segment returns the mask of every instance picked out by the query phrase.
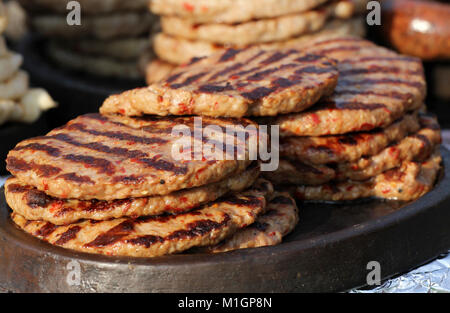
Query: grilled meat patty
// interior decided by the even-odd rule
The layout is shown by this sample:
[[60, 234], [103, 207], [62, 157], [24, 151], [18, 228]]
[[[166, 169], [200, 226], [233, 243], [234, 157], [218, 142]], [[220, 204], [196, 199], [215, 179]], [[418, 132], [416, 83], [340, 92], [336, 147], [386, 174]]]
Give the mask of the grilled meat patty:
[[436, 179], [441, 168], [441, 157], [438, 149], [431, 157], [423, 162], [417, 162], [407, 161], [403, 163], [401, 167], [390, 170], [376, 176], [369, 180], [360, 182], [352, 181], [348, 181], [336, 183], [331, 183], [318, 186], [300, 186], [294, 187], [294, 194], [297, 199], [305, 200], [328, 201], [333, 201], [352, 200], [372, 197], [384, 199], [388, 199], [408, 201], [416, 199], [422, 196], [428, 192], [434, 187]]
[[354, 162], [365, 156], [371, 156], [377, 154], [393, 142], [400, 141], [408, 135], [417, 132], [420, 128], [420, 124], [416, 113], [406, 115], [386, 128], [375, 131], [333, 136], [313, 137], [293, 137], [281, 138], [280, 143], [280, 155], [286, 158], [312, 164], [318, 164]]
[[319, 100], [322, 96], [331, 94], [337, 83], [337, 72], [335, 60], [308, 54], [292, 49], [265, 51], [255, 47], [247, 49], [230, 49], [222, 53], [215, 54], [209, 57], [192, 60], [191, 64], [180, 68], [162, 82], [153, 84], [148, 87], [131, 90], [118, 95], [109, 96], [105, 101], [100, 109], [100, 113], [118, 113], [129, 116], [138, 116], [143, 114], [166, 115], [189, 115], [226, 116], [231, 117], [276, 115], [281, 113], [298, 112], [309, 107]]
[[333, 95], [324, 98], [310, 110], [301, 113], [282, 116], [275, 118], [272, 124], [279, 124], [281, 136], [317, 136], [343, 134], [351, 132], [372, 130], [381, 127], [386, 127], [409, 111], [417, 109], [423, 104], [426, 90], [426, 85], [421, 61], [416, 58], [401, 55], [361, 39], [349, 37], [342, 37], [324, 40], [312, 41], [304, 50], [308, 52], [332, 58], [338, 60], [339, 78], [338, 83]]
[[275, 171], [271, 172], [264, 172], [265, 177], [275, 184], [281, 184], [288, 183], [304, 185], [320, 185], [333, 180], [342, 181], [350, 179], [357, 181], [361, 181], [369, 179], [386, 171], [400, 166], [404, 161], [423, 161], [429, 158], [435, 149], [441, 142], [441, 136], [440, 127], [437, 120], [434, 116], [426, 114], [420, 114], [420, 130], [398, 141], [390, 144], [378, 153], [373, 155], [365, 155], [355, 161], [326, 165], [317, 164], [315, 165], [305, 163], [298, 160], [287, 160], [281, 159], [279, 168]]
[[[159, 33], [154, 37], [153, 44], [155, 52], [160, 59], [172, 64], [177, 64], [179, 65], [188, 63], [193, 57], [200, 57], [209, 56], [219, 52], [225, 52], [231, 45], [219, 45], [211, 42], [185, 39], [178, 36], [171, 36], [164, 33]], [[271, 42], [256, 45], [262, 49], [281, 49], [290, 47], [298, 49], [299, 45], [307, 45], [309, 42], [318, 38], [325, 38], [341, 36], [358, 36], [363, 37], [365, 34], [365, 20], [359, 17], [348, 19], [333, 19], [329, 21], [318, 31], [311, 33], [305, 34], [282, 41]], [[246, 46], [233, 46], [231, 48], [243, 48]]]
[[251, 248], [276, 245], [282, 243], [282, 238], [294, 230], [299, 221], [298, 210], [295, 200], [290, 197], [288, 193], [275, 193], [273, 197], [268, 203], [265, 213], [259, 216], [254, 223], [247, 227], [236, 232], [233, 236], [218, 244], [218, 245], [202, 248], [201, 251], [214, 253], [225, 252], [240, 249]]
[[238, 230], [255, 222], [259, 214], [265, 210], [266, 202], [265, 196], [269, 196], [268, 191], [263, 189], [271, 183], [265, 182], [255, 189], [251, 189], [242, 193], [228, 196], [204, 206], [197, 210], [176, 215], [153, 216], [136, 218], [122, 218], [103, 221], [88, 220], [64, 226], [59, 226], [43, 221], [30, 221], [16, 213], [12, 212], [12, 219], [18, 226], [31, 235], [57, 246], [89, 253], [123, 256], [146, 257], [158, 256], [180, 252], [198, 246], [214, 245], [232, 235]]
[[73, 223], [82, 219], [105, 220], [127, 216], [134, 217], [165, 214], [177, 214], [189, 211], [203, 204], [213, 201], [230, 192], [238, 192], [250, 187], [259, 176], [259, 166], [252, 166], [244, 172], [217, 182], [206, 185], [178, 191], [162, 196], [143, 197], [109, 201], [95, 200], [62, 199], [52, 197], [25, 183], [20, 182], [16, 177], [10, 177], [5, 184], [5, 196], [8, 204], [12, 210], [29, 220], [43, 220], [58, 225]]
[[[149, 117], [141, 118], [133, 118], [118, 116], [105, 116], [98, 114], [88, 114], [79, 117], [43, 136], [23, 141], [16, 146], [7, 156], [7, 169], [21, 181], [33, 186], [49, 195], [57, 198], [87, 200], [112, 200], [159, 195], [166, 195], [177, 190], [196, 187], [216, 182], [241, 172], [251, 163], [249, 156], [250, 143], [258, 140], [257, 128], [243, 130], [245, 126], [255, 126], [252, 122], [245, 120], [203, 118], [200, 125], [194, 117], [164, 118]], [[242, 125], [237, 134], [226, 134], [220, 139], [214, 134], [200, 131], [212, 124], [224, 130], [227, 125]], [[191, 133], [183, 137], [177, 132], [172, 136], [173, 127], [178, 126]], [[183, 153], [177, 156], [173, 153], [179, 150]]]

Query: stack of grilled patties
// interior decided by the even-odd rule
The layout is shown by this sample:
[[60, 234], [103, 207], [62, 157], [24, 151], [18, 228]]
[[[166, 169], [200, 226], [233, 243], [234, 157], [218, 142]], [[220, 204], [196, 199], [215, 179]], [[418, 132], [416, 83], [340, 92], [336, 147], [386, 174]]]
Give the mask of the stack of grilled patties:
[[206, 56], [232, 48], [240, 48], [255, 45], [265, 49], [276, 49], [305, 43], [316, 37], [335, 35], [344, 35], [365, 36], [365, 26], [362, 14], [366, 12], [365, 5], [368, 0], [300, 0], [289, 0], [285, 1], [273, 0], [243, 0], [233, 1], [211, 0], [198, 1], [170, 0], [151, 0], [150, 5], [151, 10], [154, 14], [161, 15], [161, 22], [162, 32], [154, 36], [153, 47], [158, 58], [148, 63], [146, 76], [148, 84], [158, 81], [167, 77], [175, 66], [187, 63], [193, 58]]
[[[148, 35], [157, 20], [149, 13], [147, 8], [148, 0], [86, 0], [78, 1], [81, 11], [75, 6], [67, 7], [68, 1], [22, 0], [21, 3], [29, 14], [31, 27], [36, 32], [48, 40], [46, 47], [48, 57], [57, 65], [65, 68], [99, 76], [136, 79], [142, 78], [143, 74], [139, 66], [139, 60], [149, 48]], [[78, 18], [80, 25], [76, 24]]]
[[421, 197], [433, 187], [441, 166], [440, 146], [441, 142], [440, 128], [435, 117], [425, 112], [424, 100], [426, 88], [422, 64], [419, 59], [398, 54], [367, 41], [353, 38], [338, 38], [326, 40], [317, 40], [310, 43], [306, 49], [309, 52], [330, 57], [338, 61], [339, 79], [335, 92], [331, 96], [323, 98], [310, 110], [297, 114], [286, 115], [275, 118], [272, 122], [280, 125], [281, 139], [280, 147], [281, 161], [278, 171], [265, 175], [275, 184], [289, 184], [297, 186], [293, 190], [297, 199], [338, 201], [372, 197], [403, 200], [411, 200]]
[[334, 201], [374, 197], [388, 199], [410, 200], [420, 197], [431, 189], [439, 172], [441, 160], [439, 149], [441, 141], [439, 126], [434, 117], [425, 113], [424, 99], [426, 88], [422, 64], [419, 59], [402, 55], [355, 37], [331, 37], [313, 40], [300, 51], [293, 49], [262, 51], [253, 48], [241, 50], [233, 49], [208, 57], [192, 60], [190, 64], [177, 70], [166, 80], [142, 89], [133, 90], [107, 99], [100, 111], [106, 113], [121, 112], [126, 115], [153, 114], [198, 114], [217, 116], [243, 116], [264, 117], [259, 119], [262, 123], [280, 126], [280, 164], [276, 171], [264, 171], [264, 176], [279, 186], [289, 185], [293, 193], [301, 200], [313, 200]]
[[45, 90], [38, 88], [30, 88], [28, 74], [20, 69], [23, 60], [22, 56], [9, 50], [6, 45], [4, 37], [1, 35], [6, 28], [7, 24], [4, 7], [0, 0], [0, 125], [6, 122], [10, 121], [30, 123], [35, 122], [40, 116], [42, 112], [56, 106], [56, 104]]
[[[248, 120], [203, 118], [199, 125], [193, 117], [166, 118], [146, 117], [136, 118], [113, 115], [90, 114], [81, 116], [44, 136], [20, 142], [9, 154], [7, 160], [8, 169], [14, 176], [5, 183], [5, 195], [11, 209], [13, 221], [26, 232], [51, 244], [84, 252], [111, 255], [150, 257], [182, 252], [194, 247], [206, 247], [208, 251], [217, 252], [278, 243], [283, 235], [294, 227], [297, 221], [297, 208], [294, 200], [287, 195], [274, 194], [271, 183], [258, 178], [260, 172], [259, 163], [250, 159], [249, 145], [239, 141], [242, 136], [233, 135], [223, 137], [221, 141], [205, 132], [206, 127], [224, 128], [235, 124], [254, 125]], [[257, 140], [256, 127], [247, 129], [244, 139]], [[174, 127], [183, 127], [184, 137], [173, 131]], [[272, 216], [281, 216], [277, 223], [271, 223]], [[224, 158], [223, 153], [231, 153], [231, 157]], [[196, 150], [201, 144], [205, 150]], [[180, 153], [176, 158], [174, 150]]]

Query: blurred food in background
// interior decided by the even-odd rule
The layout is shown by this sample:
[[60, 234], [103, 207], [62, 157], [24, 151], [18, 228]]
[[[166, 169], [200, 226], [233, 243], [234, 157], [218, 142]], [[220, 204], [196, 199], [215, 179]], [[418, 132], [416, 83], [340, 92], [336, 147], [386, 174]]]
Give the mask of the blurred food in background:
[[29, 23], [32, 30], [46, 40], [45, 48], [48, 58], [58, 66], [63, 68], [98, 76], [129, 79], [139, 79], [143, 77], [143, 73], [139, 69], [139, 59], [148, 49], [149, 44], [148, 37], [157, 19], [148, 12], [148, 1], [140, 0], [121, 1], [109, 0], [89, 0], [79, 1], [81, 8], [81, 25], [68, 25], [67, 16], [70, 11], [66, 7], [67, 1], [21, 0], [21, 4], [25, 7], [29, 16]]
[[229, 48], [241, 48], [249, 46], [259, 46], [265, 49], [274, 49], [293, 46], [298, 46], [316, 38], [324, 37], [350, 35], [363, 37], [366, 31], [364, 17], [368, 0], [336, 0], [330, 1], [320, 0], [279, 2], [274, 0], [268, 0], [263, 3], [256, 1], [250, 1], [234, 6], [229, 2], [211, 1], [174, 1], [154, 0], [150, 2], [151, 12], [161, 16], [161, 25], [162, 31], [154, 36], [153, 43], [154, 51], [158, 58], [147, 62], [146, 79], [148, 83], [156, 82], [168, 76], [175, 67], [187, 63], [193, 58], [208, 56], [216, 52], [225, 50]]

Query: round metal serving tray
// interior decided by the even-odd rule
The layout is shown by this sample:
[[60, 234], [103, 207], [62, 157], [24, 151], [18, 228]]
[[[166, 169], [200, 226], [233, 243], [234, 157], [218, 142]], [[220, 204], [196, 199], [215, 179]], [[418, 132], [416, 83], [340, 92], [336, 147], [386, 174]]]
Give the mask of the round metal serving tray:
[[109, 257], [79, 253], [52, 246], [26, 234], [16, 227], [9, 218], [9, 210], [2, 195], [0, 199], [0, 290], [18, 292], [316, 292], [343, 291], [366, 284], [366, 278], [372, 269], [367, 269], [368, 262], [375, 261], [380, 263], [381, 277], [385, 279], [409, 270], [435, 258], [450, 249], [450, 151], [442, 149], [445, 171], [434, 189], [419, 200], [409, 203], [390, 201], [369, 201], [357, 203], [336, 205], [326, 204], [301, 204], [300, 219], [298, 228], [279, 246], [248, 249], [213, 255], [205, 254], [187, 254], [153, 258], [129, 258]]

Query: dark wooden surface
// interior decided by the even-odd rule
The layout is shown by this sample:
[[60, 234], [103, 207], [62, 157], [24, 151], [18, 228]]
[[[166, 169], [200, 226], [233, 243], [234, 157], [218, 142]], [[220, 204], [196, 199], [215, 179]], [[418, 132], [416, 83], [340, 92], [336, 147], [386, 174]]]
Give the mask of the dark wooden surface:
[[[9, 212], [2, 195], [0, 201], [0, 288], [11, 291], [50, 292], [313, 292], [342, 291], [365, 285], [368, 272], [366, 268], [369, 261], [378, 261], [381, 266], [381, 274], [384, 279], [408, 271], [433, 259], [450, 249], [450, 152], [443, 149], [445, 172], [434, 190], [415, 202], [409, 203], [370, 201], [342, 205], [320, 204], [301, 204], [300, 223], [295, 232], [288, 236], [283, 244], [277, 246], [243, 250], [213, 255], [204, 254], [178, 255], [146, 259], [109, 257], [78, 253], [49, 245], [26, 234], [14, 226], [8, 217]], [[70, 286], [66, 280], [70, 270], [66, 268], [71, 261], [77, 261], [81, 268], [80, 285]]]

